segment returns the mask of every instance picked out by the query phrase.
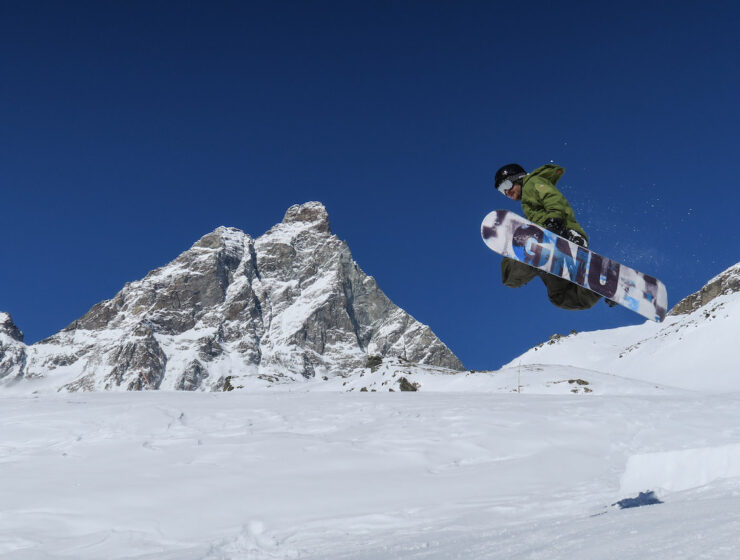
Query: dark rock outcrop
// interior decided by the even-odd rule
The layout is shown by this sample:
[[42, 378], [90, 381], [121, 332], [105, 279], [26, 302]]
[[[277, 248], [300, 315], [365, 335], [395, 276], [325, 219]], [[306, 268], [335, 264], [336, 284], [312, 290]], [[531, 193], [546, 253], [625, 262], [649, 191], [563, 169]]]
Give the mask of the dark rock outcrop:
[[728, 269], [714, 278], [698, 291], [686, 297], [673, 307], [668, 315], [681, 315], [688, 314], [706, 305], [719, 296], [734, 293], [740, 291], [740, 263]]

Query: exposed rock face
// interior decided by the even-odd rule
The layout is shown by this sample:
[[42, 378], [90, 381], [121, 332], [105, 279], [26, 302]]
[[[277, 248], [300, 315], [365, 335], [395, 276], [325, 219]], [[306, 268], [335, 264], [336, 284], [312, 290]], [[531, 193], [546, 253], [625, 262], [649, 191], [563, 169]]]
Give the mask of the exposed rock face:
[[725, 271], [711, 280], [700, 290], [686, 297], [673, 307], [668, 315], [682, 315], [690, 313], [706, 305], [717, 297], [731, 293], [740, 292], [740, 262]]
[[26, 346], [23, 342], [23, 334], [17, 327], [8, 313], [0, 312], [0, 380], [19, 377], [21, 375], [26, 363]]
[[348, 246], [332, 234], [324, 205], [314, 202], [290, 207], [283, 221], [256, 239], [236, 229], [222, 227], [205, 236], [169, 264], [148, 274], [143, 280], [127, 284], [113, 299], [96, 304], [88, 313], [51, 338], [31, 346], [21, 375], [27, 378], [57, 375], [66, 390], [216, 389], [245, 386], [259, 381], [278, 382], [329, 375], [343, 375], [364, 366], [368, 355], [395, 356], [411, 362], [464, 369], [452, 352], [426, 327], [392, 303], [352, 259]]
[[4, 334], [14, 341], [23, 342], [24, 336], [23, 334], [14, 323], [9, 313], [0, 312], [0, 334]]

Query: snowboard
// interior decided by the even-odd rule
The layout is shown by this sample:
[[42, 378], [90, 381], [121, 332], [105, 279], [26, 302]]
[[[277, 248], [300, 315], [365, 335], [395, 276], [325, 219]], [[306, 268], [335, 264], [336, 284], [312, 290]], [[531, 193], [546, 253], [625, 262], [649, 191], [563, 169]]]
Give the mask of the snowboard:
[[659, 322], [664, 320], [667, 308], [667, 293], [665, 285], [658, 279], [633, 269], [578, 245], [545, 229], [512, 212], [497, 209], [486, 216], [481, 225], [481, 235], [486, 245], [495, 252], [576, 284], [605, 297], [649, 319]]

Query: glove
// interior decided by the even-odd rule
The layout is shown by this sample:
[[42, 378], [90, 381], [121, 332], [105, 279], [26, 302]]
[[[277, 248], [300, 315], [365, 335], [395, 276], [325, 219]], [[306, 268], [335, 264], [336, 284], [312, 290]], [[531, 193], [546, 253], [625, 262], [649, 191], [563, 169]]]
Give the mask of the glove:
[[585, 237], [575, 230], [569, 229], [566, 233], [565, 237], [570, 241], [585, 248], [589, 247], [588, 246], [588, 242]]
[[559, 218], [548, 218], [544, 223], [544, 227], [550, 231], [564, 238], [566, 233], [565, 223], [563, 219]]

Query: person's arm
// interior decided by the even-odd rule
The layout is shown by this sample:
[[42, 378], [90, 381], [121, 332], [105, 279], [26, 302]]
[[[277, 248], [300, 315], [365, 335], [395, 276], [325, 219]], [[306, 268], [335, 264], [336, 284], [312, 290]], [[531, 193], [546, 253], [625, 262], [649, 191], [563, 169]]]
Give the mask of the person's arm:
[[567, 223], [567, 210], [569, 206], [567, 200], [557, 188], [546, 180], [538, 180], [531, 191], [529, 196], [522, 198], [522, 204], [525, 214], [530, 220], [540, 224], [550, 231], [582, 246], [588, 247], [588, 240], [576, 230], [569, 230]]
[[552, 184], [545, 180], [537, 179], [533, 185], [527, 185], [527, 187], [523, 192], [521, 202], [523, 211], [528, 220], [543, 226], [547, 220], [551, 218], [566, 220], [566, 209], [568, 204], [565, 198]]
[[539, 199], [544, 210], [545, 220], [553, 218], [562, 220], [564, 226], [567, 215], [568, 202], [558, 189], [548, 182], [544, 181], [540, 181], [535, 186], [535, 191]]

